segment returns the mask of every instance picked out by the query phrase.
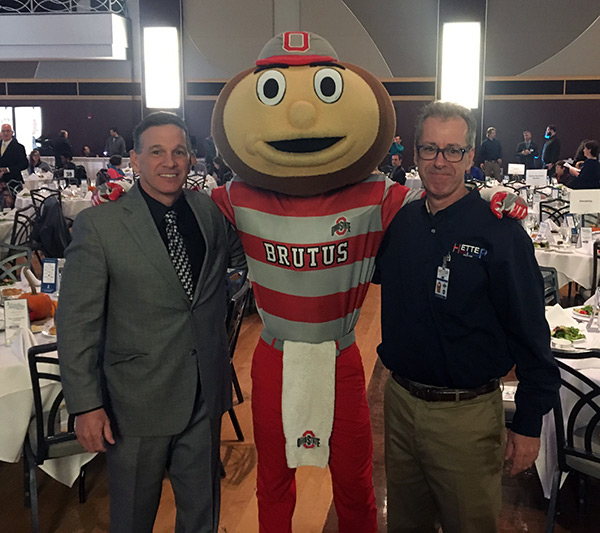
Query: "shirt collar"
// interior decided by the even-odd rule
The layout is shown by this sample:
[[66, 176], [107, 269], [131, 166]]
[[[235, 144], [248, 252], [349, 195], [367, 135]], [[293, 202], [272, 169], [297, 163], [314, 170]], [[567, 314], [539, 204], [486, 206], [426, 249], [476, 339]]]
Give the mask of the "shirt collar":
[[464, 209], [468, 209], [474, 203], [478, 202], [480, 195], [477, 188], [471, 190], [464, 196], [444, 209], [438, 211], [435, 215], [431, 213], [426, 196], [423, 207], [424, 211], [431, 217], [440, 217], [453, 216], [458, 212]]
[[172, 210], [180, 214], [186, 203], [185, 194], [182, 192], [176, 202], [171, 206], [167, 206], [153, 198], [143, 189], [143, 188], [139, 179], [137, 183], [143, 197], [147, 204], [151, 214], [156, 224], [160, 224], [163, 220], [167, 212]]

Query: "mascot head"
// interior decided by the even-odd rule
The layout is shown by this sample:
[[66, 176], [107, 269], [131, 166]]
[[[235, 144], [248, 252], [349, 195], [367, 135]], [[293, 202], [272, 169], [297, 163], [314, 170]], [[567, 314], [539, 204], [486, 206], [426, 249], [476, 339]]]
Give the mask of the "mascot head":
[[218, 97], [212, 117], [212, 132], [221, 155], [240, 178], [250, 185], [290, 195], [308, 196], [322, 193], [366, 179], [387, 153], [395, 128], [395, 114], [387, 91], [375, 77], [359, 67], [338, 61], [337, 55], [329, 43], [320, 36], [306, 32], [286, 32], [271, 39], [261, 51], [255, 67], [241, 72], [227, 83]]

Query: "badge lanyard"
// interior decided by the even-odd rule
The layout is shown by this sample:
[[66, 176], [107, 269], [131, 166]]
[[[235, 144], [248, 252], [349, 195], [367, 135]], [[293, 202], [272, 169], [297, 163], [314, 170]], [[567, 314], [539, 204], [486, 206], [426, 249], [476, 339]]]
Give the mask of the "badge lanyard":
[[443, 299], [447, 299], [447, 295], [449, 284], [450, 270], [448, 265], [451, 260], [450, 252], [443, 257], [442, 265], [437, 268], [437, 272], [434, 293], [436, 297]]

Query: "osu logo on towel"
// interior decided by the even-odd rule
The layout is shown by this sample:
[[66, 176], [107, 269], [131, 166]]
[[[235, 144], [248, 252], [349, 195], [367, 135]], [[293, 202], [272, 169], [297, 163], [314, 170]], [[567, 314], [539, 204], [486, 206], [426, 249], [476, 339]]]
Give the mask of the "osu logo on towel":
[[343, 236], [347, 231], [349, 232], [351, 227], [351, 223], [343, 216], [336, 220], [336, 223], [332, 226], [331, 231], [331, 235], [338, 234], [336, 235]]
[[297, 439], [297, 447], [303, 446], [308, 449], [316, 447], [320, 447], [320, 439], [316, 437], [312, 431], [308, 430], [303, 433], [302, 437]]

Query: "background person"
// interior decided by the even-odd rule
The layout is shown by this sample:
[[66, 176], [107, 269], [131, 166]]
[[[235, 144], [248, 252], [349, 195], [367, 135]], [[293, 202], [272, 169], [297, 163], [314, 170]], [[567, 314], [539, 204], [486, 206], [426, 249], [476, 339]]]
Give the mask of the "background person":
[[546, 129], [545, 136], [546, 140], [543, 145], [541, 157], [542, 161], [542, 166], [548, 170], [548, 175], [554, 175], [555, 171], [554, 167], [557, 161], [560, 160], [560, 151], [561, 147], [560, 140], [557, 136], [557, 127], [553, 124], [549, 124]]
[[397, 182], [402, 185], [405, 185], [406, 181], [406, 173], [402, 166], [402, 154], [395, 154], [391, 156], [392, 170], [389, 176], [393, 181]]
[[126, 151], [126, 147], [124, 139], [120, 136], [116, 127], [112, 127], [109, 131], [110, 137], [105, 141], [104, 154], [109, 157], [114, 155], [118, 155], [122, 156]]
[[532, 141], [531, 133], [528, 129], [523, 132], [523, 142], [519, 143], [516, 149], [516, 158], [520, 164], [524, 164], [526, 169], [532, 169], [536, 168], [536, 160], [539, 156], [538, 145]]
[[2, 141], [0, 147], [0, 183], [7, 183], [12, 180], [23, 182], [21, 171], [26, 169], [28, 165], [28, 161], [24, 146], [19, 143], [13, 136], [12, 125], [5, 123], [0, 128], [0, 136]]
[[73, 149], [71, 143], [69, 139], [69, 135], [68, 131], [63, 129], [59, 131], [59, 135], [57, 139], [53, 142], [53, 147], [55, 159], [55, 168], [58, 169], [62, 168], [61, 155], [66, 154], [73, 154]]
[[572, 167], [569, 169], [571, 174], [577, 176], [569, 183], [569, 187], [573, 189], [596, 189], [600, 188], [600, 164], [598, 160], [599, 148], [598, 142], [594, 140], [589, 140], [584, 143], [583, 152], [585, 160], [580, 170]]
[[104, 203], [81, 212], [73, 223], [73, 243], [68, 247], [57, 315], [58, 346], [65, 399], [70, 413], [78, 413], [75, 426], [78, 439], [88, 451], [106, 452], [109, 476], [111, 532], [151, 532], [160, 498], [164, 474], [167, 469], [177, 504], [176, 531], [216, 531], [219, 513], [219, 451], [221, 414], [231, 407], [230, 364], [226, 348], [226, 267], [244, 265], [243, 253], [236, 235], [207, 195], [182, 189], [190, 167], [190, 138], [184, 122], [176, 115], [162, 112], [149, 115], [136, 127], [131, 162], [140, 177], [136, 185], [117, 201]]
[[51, 169], [49, 165], [41, 159], [39, 150], [35, 149], [30, 152], [28, 160], [29, 164], [28, 168], [29, 174], [34, 174], [37, 167], [43, 172], [51, 172]]
[[[530, 467], [537, 456], [543, 415], [553, 407], [560, 384], [558, 369], [550, 351], [550, 331], [544, 315], [543, 284], [530, 239], [516, 220], [496, 219], [477, 189], [467, 191], [462, 177], [473, 161], [476, 123], [470, 111], [456, 104], [435, 102], [425, 106], [417, 120], [415, 157], [427, 197], [409, 204], [397, 213], [388, 229], [378, 257], [381, 286], [382, 341], [377, 351], [391, 374], [386, 384], [384, 401], [388, 515], [388, 532], [431, 532], [438, 517], [445, 533], [492, 533], [498, 530], [496, 522], [501, 505], [501, 481], [503, 457], [512, 461], [511, 475]], [[499, 381], [515, 365], [520, 382], [516, 394], [516, 411], [504, 454], [504, 412]]]
[[495, 179], [500, 182], [503, 180], [502, 165], [502, 147], [500, 141], [496, 137], [496, 129], [490, 126], [487, 130], [487, 137], [481, 144], [479, 152], [480, 167], [483, 171], [485, 176]]

